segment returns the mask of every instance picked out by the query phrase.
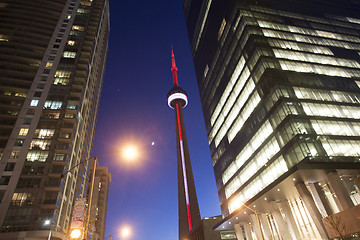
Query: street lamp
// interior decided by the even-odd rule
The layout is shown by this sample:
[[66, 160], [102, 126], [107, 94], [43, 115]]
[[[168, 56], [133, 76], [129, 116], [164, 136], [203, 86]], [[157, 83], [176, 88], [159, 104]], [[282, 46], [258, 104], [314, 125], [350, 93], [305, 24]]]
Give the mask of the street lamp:
[[[44, 221], [44, 225], [46, 226], [51, 224], [50, 223], [52, 222], [48, 219]], [[51, 238], [52, 229], [50, 225], [50, 231], [49, 230], [48, 240], [52, 239]]]
[[71, 235], [70, 233], [71, 238], [76, 239], [80, 237], [82, 233], [80, 229], [74, 229], [71, 233]]
[[[90, 216], [92, 203], [94, 184], [96, 169], [98, 161], [98, 157], [105, 155], [117, 153], [121, 152], [119, 151], [112, 151], [114, 152], [110, 152], [99, 154], [95, 156], [84, 160], [74, 166], [64, 173], [62, 176], [63, 177], [74, 169], [80, 166], [81, 164], [91, 160], [95, 160], [94, 161], [93, 169], [91, 175], [92, 175], [91, 179], [89, 196], [87, 214], [85, 220], [84, 228], [83, 232], [79, 229], [74, 229], [70, 234], [71, 238], [75, 239], [80, 237], [82, 234], [84, 239], [88, 238], [87, 237], [89, 224], [90, 220]], [[127, 146], [127, 147], [123, 149], [123, 157], [127, 160], [131, 160], [135, 159], [138, 155], [138, 149], [133, 146]], [[50, 234], [51, 236], [51, 231]]]
[[50, 229], [48, 237], [48, 240], [50, 240], [52, 235], [52, 232], [53, 228], [57, 229], [58, 227], [53, 224], [51, 224], [51, 220], [50, 219], [46, 219], [44, 222], [44, 226], [49, 226], [50, 224]]
[[132, 232], [130, 227], [128, 226], [124, 226], [121, 230], [121, 237], [124, 239], [128, 238], [129, 237], [130, 237]]
[[136, 148], [133, 146], [128, 146], [124, 149], [123, 154], [125, 158], [125, 159], [129, 160], [133, 160], [138, 156], [138, 152]]

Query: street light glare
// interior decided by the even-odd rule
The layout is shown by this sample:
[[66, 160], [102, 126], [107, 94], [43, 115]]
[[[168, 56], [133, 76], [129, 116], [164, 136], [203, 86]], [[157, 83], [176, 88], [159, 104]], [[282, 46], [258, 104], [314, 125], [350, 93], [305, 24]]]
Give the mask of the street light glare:
[[129, 146], [125, 148], [124, 151], [124, 157], [128, 160], [133, 160], [138, 156], [138, 152], [136, 148], [132, 146]]
[[75, 239], [80, 237], [81, 235], [81, 231], [79, 229], [75, 229], [71, 232], [71, 236], [70, 234], [71, 238]]
[[131, 228], [128, 226], [124, 226], [121, 231], [121, 237], [125, 239], [126, 238], [128, 238], [131, 234]]

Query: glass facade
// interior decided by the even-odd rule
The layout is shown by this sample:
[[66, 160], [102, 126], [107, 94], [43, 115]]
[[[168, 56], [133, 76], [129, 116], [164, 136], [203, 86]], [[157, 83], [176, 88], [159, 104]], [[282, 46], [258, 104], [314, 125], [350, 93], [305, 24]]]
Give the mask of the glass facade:
[[[244, 205], [255, 204], [258, 210], [267, 214], [267, 223], [261, 223], [264, 234], [273, 239], [280, 239], [281, 233], [297, 239], [326, 239], [334, 237], [325, 226], [324, 220], [317, 216], [326, 209], [324, 218], [358, 206], [359, 182], [352, 181], [349, 185], [343, 180], [345, 176], [354, 179], [360, 174], [360, 142], [358, 125], [360, 120], [360, 90], [359, 86], [360, 72], [360, 21], [356, 13], [360, 8], [360, 4], [353, 1], [334, 1], [330, 3], [323, 1], [294, 1], [295, 9], [286, 1], [279, 0], [257, 1], [237, 1], [225, 4], [220, 1], [202, 1], [202, 7], [190, 0], [183, 3], [204, 115], [223, 217], [225, 218], [219, 227], [229, 228], [228, 224], [251, 220], [244, 218], [238, 220]], [[293, 220], [292, 231], [285, 230], [271, 207], [273, 202], [284, 202]], [[343, 199], [330, 199], [330, 196], [341, 194]], [[307, 193], [312, 201], [304, 200]], [[282, 192], [281, 197], [273, 196], [278, 192]], [[276, 206], [275, 211], [281, 211], [282, 207]], [[356, 234], [360, 229], [356, 229], [349, 233]], [[315, 182], [319, 187], [311, 187]], [[242, 229], [254, 229], [242, 226]]]

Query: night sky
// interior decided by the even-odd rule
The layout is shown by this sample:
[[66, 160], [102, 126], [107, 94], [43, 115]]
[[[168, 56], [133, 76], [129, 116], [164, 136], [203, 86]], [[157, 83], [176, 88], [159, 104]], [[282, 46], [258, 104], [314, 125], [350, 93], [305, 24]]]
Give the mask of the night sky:
[[112, 176], [108, 203], [106, 233], [106, 240], [112, 234], [113, 240], [121, 239], [118, 233], [122, 225], [129, 224], [133, 229], [132, 240], [178, 240], [178, 219], [175, 117], [174, 111], [168, 107], [166, 95], [172, 86], [171, 61], [171, 43], [173, 43], [180, 86], [188, 92], [189, 104], [184, 110], [185, 123], [200, 210], [202, 218], [221, 214], [203, 117], [182, 7], [183, 0], [158, 0], [154, 1], [142, 0], [110, 0], [110, 28], [109, 51], [92, 156], [107, 152], [115, 151], [129, 143], [135, 144], [141, 148], [141, 156], [135, 165], [126, 165], [118, 155], [108, 155], [99, 158], [100, 165], [108, 166]]

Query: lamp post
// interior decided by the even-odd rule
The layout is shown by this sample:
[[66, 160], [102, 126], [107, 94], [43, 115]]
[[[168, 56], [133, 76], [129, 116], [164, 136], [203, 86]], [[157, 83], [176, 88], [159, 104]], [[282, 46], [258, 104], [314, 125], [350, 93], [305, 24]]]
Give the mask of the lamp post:
[[[264, 237], [263, 232], [261, 226], [261, 225], [258, 214], [256, 210], [255, 208], [255, 210], [251, 208], [244, 204], [243, 205], [243, 206], [255, 213], [256, 217], [259, 227], [262, 240], [264, 240]], [[255, 205], [254, 207], [256, 208]]]
[[44, 226], [46, 226], [50, 225], [49, 235], [48, 236], [48, 240], [50, 240], [52, 235], [53, 229], [54, 227], [54, 230], [58, 228], [59, 227], [54, 224], [53, 225], [50, 219], [48, 219], [44, 221]]
[[[52, 230], [51, 225], [50, 227], [50, 232], [49, 230], [48, 240], [52, 239], [51, 238]], [[52, 222], [48, 219], [49, 220], [45, 220], [44, 224], [45, 226], [50, 225], [50, 223]]]
[[[117, 153], [121, 152], [119, 151], [113, 151], [111, 152], [110, 152], [99, 154], [95, 156], [84, 160], [74, 166], [64, 173], [62, 176], [63, 177], [74, 169], [78, 167], [83, 163], [84, 163], [93, 159], [94, 160], [94, 164], [93, 169], [91, 175], [90, 189], [89, 196], [87, 214], [85, 218], [84, 229], [82, 233], [82, 237], [83, 239], [87, 239], [88, 230], [89, 226], [91, 210], [93, 193], [95, 178], [96, 169], [98, 161], [98, 157], [105, 155]], [[125, 158], [128, 159], [133, 159], [137, 157], [137, 149], [134, 147], [127, 147], [123, 152]], [[71, 237], [76, 239], [80, 237], [81, 236], [76, 235], [71, 233]], [[77, 230], [78, 231], [80, 230], [78, 229], [74, 229], [73, 232]]]

